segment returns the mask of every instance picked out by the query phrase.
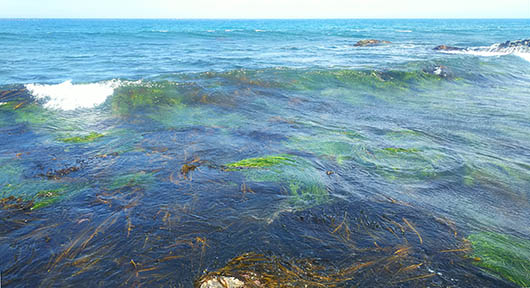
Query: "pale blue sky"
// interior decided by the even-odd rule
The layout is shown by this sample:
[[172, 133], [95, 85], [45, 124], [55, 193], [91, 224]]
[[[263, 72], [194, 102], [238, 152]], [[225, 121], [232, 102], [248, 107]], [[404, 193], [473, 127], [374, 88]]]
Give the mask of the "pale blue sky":
[[85, 0], [0, 0], [0, 18], [7, 18], [156, 18], [530, 18], [530, 0], [217, 0]]

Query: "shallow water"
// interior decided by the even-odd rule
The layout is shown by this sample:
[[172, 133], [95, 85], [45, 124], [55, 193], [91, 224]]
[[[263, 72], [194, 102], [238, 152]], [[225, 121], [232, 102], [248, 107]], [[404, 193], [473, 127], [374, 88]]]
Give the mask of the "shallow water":
[[[479, 47], [530, 36], [529, 20], [362, 20], [283, 21], [71, 20], [0, 20], [0, 85], [0, 199], [0, 248], [2, 283], [8, 287], [43, 286], [136, 286], [191, 287], [199, 277], [226, 266], [229, 260], [249, 251], [294, 262], [304, 259], [320, 264], [323, 275], [346, 275], [336, 286], [419, 287], [509, 287], [518, 285], [477, 264], [468, 237], [491, 231], [525, 241], [530, 239], [529, 219], [530, 163], [530, 62], [516, 55], [485, 56], [437, 53], [431, 49], [438, 44]], [[365, 49], [352, 46], [363, 37], [388, 40], [394, 43]]]

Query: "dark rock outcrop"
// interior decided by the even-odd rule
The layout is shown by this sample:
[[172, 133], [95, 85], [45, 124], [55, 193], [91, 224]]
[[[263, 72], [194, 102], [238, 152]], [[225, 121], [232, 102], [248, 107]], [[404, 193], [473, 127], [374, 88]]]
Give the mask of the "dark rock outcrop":
[[507, 41], [503, 43], [499, 44], [498, 48], [508, 48], [525, 47], [529, 47], [530, 49], [530, 39], [526, 39], [526, 40]]
[[461, 48], [452, 46], [442, 45], [438, 45], [440, 46], [436, 46], [433, 50], [440, 51], [461, 51], [465, 49]]
[[366, 40], [361, 40], [357, 42], [354, 46], [359, 47], [364, 47], [375, 46], [383, 44], [387, 44], [391, 43], [390, 41], [371, 39], [364, 39]]

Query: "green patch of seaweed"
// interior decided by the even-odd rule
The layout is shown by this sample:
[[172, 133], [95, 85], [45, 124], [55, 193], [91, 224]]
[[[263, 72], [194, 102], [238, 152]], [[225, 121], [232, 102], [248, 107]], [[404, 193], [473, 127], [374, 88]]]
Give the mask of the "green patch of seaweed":
[[249, 158], [227, 164], [225, 166], [231, 169], [256, 168], [265, 168], [283, 164], [293, 165], [294, 161], [288, 154], [284, 154], [282, 155], [275, 155], [253, 158]]
[[530, 241], [513, 236], [492, 232], [482, 232], [470, 235], [468, 239], [470, 240], [473, 246], [473, 256], [481, 259], [475, 264], [505, 279], [524, 287], [530, 286]]
[[345, 131], [328, 131], [322, 134], [293, 136], [289, 138], [289, 141], [285, 145], [290, 148], [311, 153], [323, 159], [335, 161], [337, 164], [342, 165], [347, 161], [353, 159], [353, 150], [359, 143], [362, 138], [361, 134], [347, 130]]
[[390, 147], [388, 148], [383, 148], [382, 150], [386, 152], [393, 153], [413, 153], [418, 152], [421, 150], [414, 148], [406, 148], [394, 147]]
[[515, 202], [528, 201], [528, 183], [530, 182], [529, 169], [526, 165], [515, 160], [509, 161], [499, 161], [487, 158], [483, 160], [482, 158], [470, 160], [469, 163], [465, 167], [463, 178], [462, 179], [465, 186], [480, 186], [494, 189], [499, 192], [514, 199]]
[[325, 186], [319, 183], [306, 185], [308, 184], [296, 182], [289, 183], [290, 204], [296, 207], [303, 206], [307, 207], [310, 206], [322, 204], [328, 201], [329, 194]]
[[136, 173], [123, 175], [114, 178], [108, 186], [104, 187], [109, 190], [114, 190], [126, 187], [132, 187], [145, 185], [154, 182], [154, 173], [150, 173], [143, 171], [141, 171]]
[[61, 188], [57, 189], [47, 190], [42, 190], [38, 192], [35, 196], [33, 200], [34, 204], [31, 208], [31, 210], [34, 210], [42, 208], [53, 204], [57, 202], [61, 199], [61, 196], [65, 194], [66, 190], [65, 188]]
[[175, 106], [184, 106], [176, 85], [170, 85], [170, 83], [160, 83], [156, 84], [152, 83], [149, 85], [135, 85], [123, 86], [116, 90], [111, 100], [112, 111], [120, 115], [129, 115], [138, 110], [152, 109], [157, 110], [162, 107]]
[[279, 184], [287, 194], [289, 199], [285, 203], [292, 208], [306, 208], [323, 203], [329, 200], [328, 193], [325, 185], [326, 173], [313, 167], [309, 161], [300, 157], [284, 154], [279, 155], [269, 156], [245, 159], [231, 164], [226, 170], [229, 171], [240, 171], [248, 182], [259, 182], [263, 183], [268, 182]]
[[35, 125], [42, 125], [48, 123], [55, 116], [53, 112], [49, 110], [45, 109], [39, 105], [35, 103], [28, 103], [24, 101], [10, 101], [3, 103], [0, 107], [0, 111], [6, 114], [14, 115], [14, 122]]
[[104, 136], [105, 135], [95, 132], [91, 132], [87, 135], [62, 138], [57, 139], [62, 142], [69, 143], [84, 143], [93, 142], [98, 139]]
[[444, 151], [436, 149], [416, 148], [388, 148], [384, 149], [376, 148], [372, 149], [361, 146], [355, 149], [355, 158], [357, 162], [378, 174], [391, 181], [420, 181], [435, 178], [447, 171], [459, 166], [460, 162], [458, 157], [446, 154]]

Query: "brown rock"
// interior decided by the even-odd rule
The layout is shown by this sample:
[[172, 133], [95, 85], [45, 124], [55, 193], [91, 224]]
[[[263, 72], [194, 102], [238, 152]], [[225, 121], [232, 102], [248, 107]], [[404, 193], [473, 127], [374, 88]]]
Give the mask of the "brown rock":
[[433, 50], [440, 51], [460, 51], [465, 49], [457, 47], [456, 47], [444, 45], [438, 45], [440, 46], [436, 46]]
[[371, 39], [364, 39], [366, 40], [361, 40], [357, 42], [354, 46], [359, 47], [364, 47], [375, 46], [383, 44], [387, 44], [391, 43], [390, 41]]

